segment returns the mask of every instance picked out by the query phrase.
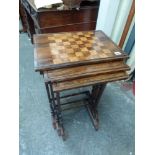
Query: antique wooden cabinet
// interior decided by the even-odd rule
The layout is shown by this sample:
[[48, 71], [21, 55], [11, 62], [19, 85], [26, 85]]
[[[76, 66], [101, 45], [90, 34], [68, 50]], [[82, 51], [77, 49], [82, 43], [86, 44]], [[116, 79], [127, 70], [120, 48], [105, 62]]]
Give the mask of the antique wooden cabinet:
[[97, 16], [98, 16], [99, 2], [101, 1], [91, 2], [87, 1], [83, 1], [81, 4], [80, 10], [72, 9], [74, 10], [67, 10], [59, 11], [55, 8], [48, 9], [44, 8], [37, 9], [34, 4], [33, 0], [22, 0], [22, 4], [24, 8], [27, 20], [27, 30], [28, 34], [31, 39], [32, 43], [34, 41], [32, 40], [33, 34], [51, 33], [60, 32], [79, 31], [90, 30], [94, 30], [96, 26]]

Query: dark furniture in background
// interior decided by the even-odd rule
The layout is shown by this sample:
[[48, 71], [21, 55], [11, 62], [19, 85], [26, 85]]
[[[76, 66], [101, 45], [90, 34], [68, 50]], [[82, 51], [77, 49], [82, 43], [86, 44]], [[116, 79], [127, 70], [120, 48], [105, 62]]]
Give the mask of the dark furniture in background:
[[27, 23], [26, 19], [26, 15], [22, 4], [21, 5], [21, 0], [19, 0], [19, 15], [21, 22], [22, 26], [22, 30], [21, 28], [20, 33], [23, 32], [27, 32], [27, 26], [26, 21]]
[[45, 8], [41, 8], [37, 10], [34, 4], [33, 0], [22, 0], [22, 5], [23, 5], [27, 20], [27, 30], [28, 34], [31, 39], [32, 43], [33, 41], [33, 34], [51, 33], [60, 32], [79, 31], [91, 30], [95, 30], [98, 13], [99, 5], [99, 1], [95, 2], [91, 2], [85, 1], [81, 3], [81, 5], [80, 10], [73, 9], [73, 10], [58, 11], [56, 8], [47, 9]]

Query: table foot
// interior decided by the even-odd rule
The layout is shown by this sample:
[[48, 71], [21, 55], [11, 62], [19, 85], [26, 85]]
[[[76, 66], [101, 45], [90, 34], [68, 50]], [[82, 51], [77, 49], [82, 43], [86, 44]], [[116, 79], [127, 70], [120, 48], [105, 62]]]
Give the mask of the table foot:
[[53, 115], [52, 120], [53, 120], [52, 123], [54, 129], [56, 129], [56, 119]]
[[86, 107], [90, 116], [91, 119], [94, 127], [96, 131], [99, 129], [99, 123], [98, 114], [97, 110], [94, 110], [89, 104], [87, 105], [86, 106]]
[[58, 136], [61, 136], [64, 142], [66, 139], [66, 135], [64, 129], [64, 127], [59, 125], [58, 123], [57, 130]]

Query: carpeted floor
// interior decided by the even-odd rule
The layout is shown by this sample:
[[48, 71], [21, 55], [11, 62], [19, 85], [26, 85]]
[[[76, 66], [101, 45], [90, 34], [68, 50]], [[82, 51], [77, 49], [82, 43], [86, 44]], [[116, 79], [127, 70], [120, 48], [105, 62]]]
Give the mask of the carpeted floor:
[[99, 131], [95, 131], [92, 125], [91, 121], [87, 112], [83, 107], [64, 113], [64, 124], [66, 131], [68, 135], [68, 139], [64, 142], [57, 134], [55, 130], [52, 128], [50, 110], [43, 80], [42, 76], [38, 73], [34, 71], [33, 66], [33, 45], [31, 44], [27, 34], [20, 34], [20, 45], [19, 49], [20, 63], [20, 147], [20, 155], [134, 155], [134, 97], [131, 90], [127, 90], [122, 87], [120, 83], [116, 82], [108, 84], [103, 94], [98, 108], [99, 114], [100, 123], [100, 127]]

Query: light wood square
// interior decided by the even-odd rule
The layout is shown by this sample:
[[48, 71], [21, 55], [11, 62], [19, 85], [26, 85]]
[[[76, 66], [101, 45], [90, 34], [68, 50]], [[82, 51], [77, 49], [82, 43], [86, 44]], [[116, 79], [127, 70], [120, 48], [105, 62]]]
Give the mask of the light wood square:
[[74, 39], [72, 38], [67, 38], [68, 41], [74, 41]]
[[108, 49], [103, 49], [105, 50], [101, 50], [106, 54], [110, 54], [112, 52]]
[[54, 59], [53, 62], [54, 64], [58, 64], [62, 62], [60, 59]]
[[59, 54], [59, 50], [57, 49], [51, 49], [51, 54], [54, 55], [52, 54], [56, 55]]
[[86, 37], [81, 37], [80, 39], [83, 41], [87, 41]]
[[101, 42], [97, 42], [97, 45], [100, 46], [106, 46]]
[[97, 55], [98, 53], [94, 50], [90, 50], [91, 55]]
[[79, 46], [77, 45], [71, 45], [72, 48], [79, 48]]
[[108, 57], [106, 54], [102, 53], [100, 53], [99, 56], [100, 58], [104, 58]]
[[76, 57], [70, 57], [69, 60], [72, 62], [80, 60]]
[[75, 55], [79, 57], [81, 57], [85, 55], [81, 52], [76, 52]]
[[84, 43], [81, 41], [76, 41], [76, 43], [80, 45]]
[[97, 51], [101, 51], [100, 47], [96, 46], [94, 46], [93, 49]]
[[62, 53], [64, 54], [60, 54], [61, 59], [62, 58], [66, 58], [65, 59], [68, 57], [66, 53]]
[[74, 50], [72, 49], [66, 49], [66, 52], [69, 53], [74, 53]]
[[77, 32], [78, 35], [83, 35], [83, 32]]
[[54, 40], [57, 42], [55, 43], [61, 43], [63, 41], [59, 39]]
[[86, 46], [84, 47], [92, 47], [92, 44], [88, 43], [84, 45]]
[[64, 46], [59, 46], [58, 48], [59, 50], [63, 50], [64, 52], [65, 48]]
[[81, 49], [82, 53], [84, 51], [88, 51], [88, 49], [84, 47], [84, 48]]
[[70, 42], [63, 42], [63, 45], [70, 45]]
[[52, 47], [56, 47], [58, 45], [55, 43], [49, 43], [49, 46]]
[[88, 32], [87, 33], [91, 35], [95, 33], [90, 31]]
[[78, 39], [80, 37], [77, 35], [73, 35], [73, 39], [74, 38]]
[[48, 40], [55, 40], [55, 37], [48, 37]]

